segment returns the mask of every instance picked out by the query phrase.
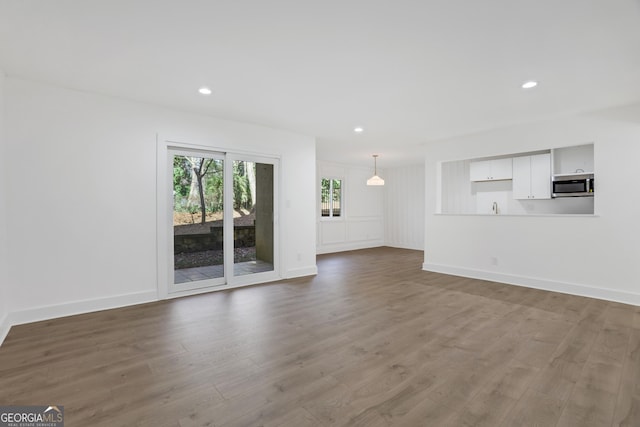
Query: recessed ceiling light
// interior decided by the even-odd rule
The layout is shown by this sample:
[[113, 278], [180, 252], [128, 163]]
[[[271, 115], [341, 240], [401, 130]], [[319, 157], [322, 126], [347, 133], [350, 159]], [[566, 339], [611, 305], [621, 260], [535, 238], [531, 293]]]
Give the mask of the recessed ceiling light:
[[198, 92], [203, 95], [209, 95], [213, 92], [212, 91], [210, 88], [206, 87], [202, 87], [200, 88], [199, 88]]
[[523, 89], [530, 89], [536, 87], [538, 84], [538, 82], [534, 81], [528, 81], [522, 84], [522, 86]]
[[361, 133], [365, 130], [361, 127], [355, 127], [354, 130], [354, 132], [359, 133]]

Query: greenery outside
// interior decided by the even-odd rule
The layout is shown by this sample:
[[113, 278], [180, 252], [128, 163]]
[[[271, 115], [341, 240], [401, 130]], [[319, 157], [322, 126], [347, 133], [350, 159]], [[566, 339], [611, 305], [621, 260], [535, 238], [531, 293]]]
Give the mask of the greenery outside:
[[[199, 234], [208, 233], [211, 227], [223, 226], [224, 160], [216, 159], [175, 155], [173, 162], [173, 178], [174, 234]], [[253, 225], [252, 209], [255, 202], [255, 162], [233, 161], [234, 225]], [[175, 269], [223, 264], [223, 250], [207, 250], [199, 252], [174, 254]], [[234, 249], [234, 263], [255, 260], [255, 247]]]
[[338, 179], [321, 178], [321, 216], [326, 217], [337, 217], [341, 216], [341, 187], [342, 181]]
[[[207, 221], [207, 213], [218, 213], [223, 211], [223, 204], [224, 176], [223, 172], [224, 162], [220, 159], [214, 159], [184, 156], [174, 156], [173, 168], [174, 212], [182, 213], [199, 214], [199, 222], [203, 224]], [[255, 191], [255, 162], [233, 161], [233, 174], [234, 210], [243, 211], [250, 211], [254, 205]]]

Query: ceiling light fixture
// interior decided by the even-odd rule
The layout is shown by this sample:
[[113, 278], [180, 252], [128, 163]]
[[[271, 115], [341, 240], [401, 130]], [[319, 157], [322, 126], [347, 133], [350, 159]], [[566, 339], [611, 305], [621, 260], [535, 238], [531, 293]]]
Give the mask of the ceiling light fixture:
[[203, 95], [211, 95], [212, 91], [210, 88], [206, 87], [203, 87], [199, 88], [198, 92]]
[[377, 160], [378, 154], [373, 154], [375, 155], [372, 155], [374, 159], [374, 176], [368, 179], [367, 182], [367, 186], [384, 186], [384, 179], [383, 179], [377, 175]]
[[354, 128], [354, 132], [359, 133], [361, 133], [365, 130], [361, 127], [359, 126]]
[[534, 81], [528, 81], [524, 83], [523, 83], [521, 87], [524, 89], [530, 89], [536, 87], [538, 84], [538, 82]]

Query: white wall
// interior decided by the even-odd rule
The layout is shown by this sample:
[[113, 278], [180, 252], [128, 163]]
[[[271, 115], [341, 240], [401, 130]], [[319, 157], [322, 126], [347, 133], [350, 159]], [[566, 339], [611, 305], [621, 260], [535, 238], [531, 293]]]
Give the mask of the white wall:
[[385, 245], [395, 247], [419, 250], [424, 250], [424, 214], [425, 192], [424, 165], [415, 165], [402, 167], [386, 169], [384, 176], [385, 181], [384, 196]]
[[10, 306], [8, 288], [8, 276], [7, 272], [8, 264], [7, 260], [8, 254], [7, 245], [6, 208], [6, 204], [5, 200], [7, 192], [5, 188], [6, 181], [5, 176], [7, 164], [4, 153], [5, 149], [4, 126], [4, 85], [5, 77], [3, 72], [0, 68], [0, 344], [8, 332], [9, 328], [8, 311]]
[[7, 150], [6, 172], [13, 182], [7, 193], [8, 242], [12, 249], [8, 259], [13, 324], [37, 319], [157, 299], [156, 244], [156, 134], [212, 147], [279, 155], [281, 168], [280, 218], [283, 277], [315, 273], [315, 142], [313, 138], [268, 128], [196, 115], [94, 94], [79, 92], [7, 77], [5, 86]]
[[[516, 126], [443, 141], [427, 146], [425, 166], [426, 178], [425, 269], [627, 302], [640, 305], [640, 290], [637, 285], [640, 272], [638, 235], [640, 212], [640, 198], [633, 192], [640, 155], [640, 104], [633, 106], [532, 124]], [[555, 216], [532, 217], [436, 215], [437, 163], [441, 161], [457, 160], [583, 144], [593, 142], [597, 193], [595, 197], [595, 217]]]
[[[381, 246], [384, 244], [383, 197], [384, 187], [370, 187], [366, 185], [366, 181], [373, 173], [372, 169], [323, 161], [317, 163], [316, 198], [315, 202], [317, 223], [317, 253], [327, 253]], [[322, 177], [343, 179], [343, 215], [339, 218], [320, 218], [320, 181]], [[379, 170], [380, 176], [384, 177], [384, 170]]]

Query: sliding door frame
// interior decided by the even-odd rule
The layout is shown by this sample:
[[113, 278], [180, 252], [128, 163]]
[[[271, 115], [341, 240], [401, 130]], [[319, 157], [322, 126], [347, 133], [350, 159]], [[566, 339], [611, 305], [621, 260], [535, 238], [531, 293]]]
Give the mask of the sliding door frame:
[[[167, 158], [167, 177], [168, 181], [167, 190], [167, 196], [171, 202], [167, 204], [168, 215], [171, 220], [167, 222], [168, 232], [172, 244], [175, 237], [173, 230], [173, 215], [174, 211], [173, 200], [173, 184], [172, 180], [173, 164], [173, 159], [177, 156], [187, 156], [208, 158], [223, 161], [223, 208], [226, 208], [227, 198], [226, 195], [227, 190], [226, 181], [226, 171], [227, 163], [225, 153], [215, 151], [187, 149], [173, 147], [169, 147]], [[171, 274], [167, 280], [169, 293], [179, 293], [185, 291], [223, 286], [227, 283], [226, 279], [227, 275], [226, 259], [227, 245], [223, 243], [223, 261], [224, 273], [222, 277], [213, 278], [181, 283], [175, 283], [174, 278], [175, 269], [174, 260], [175, 255], [173, 245], [170, 243], [170, 255], [167, 260]], [[226, 209], [224, 210], [223, 236], [228, 225], [226, 219]]]
[[[278, 210], [279, 190], [279, 162], [277, 158], [260, 155], [246, 153], [228, 152], [225, 159], [225, 191], [227, 190], [227, 181], [229, 185], [230, 202], [225, 196], [225, 217], [233, 218], [233, 161], [245, 161], [257, 163], [271, 164], [273, 167], [273, 226], [274, 244], [273, 251], [274, 255], [273, 266], [273, 270], [269, 271], [237, 276], [233, 275], [234, 265], [234, 249], [233, 245], [234, 237], [234, 226], [233, 221], [228, 221], [231, 223], [229, 229], [225, 228], [224, 232], [225, 234], [224, 242], [231, 242], [232, 250], [224, 253], [225, 259], [224, 263], [227, 280], [227, 284], [232, 287], [235, 287], [267, 282], [279, 279], [279, 262], [280, 258], [279, 241], [279, 214]], [[225, 221], [226, 228], [227, 221]]]
[[[272, 281], [281, 279], [280, 273], [281, 269], [279, 211], [280, 175], [280, 156], [184, 142], [173, 139], [167, 139], [158, 135], [156, 146], [156, 235], [157, 257], [157, 283], [158, 299], [165, 299], [234, 288]], [[216, 284], [212, 283], [206, 286], [183, 286], [181, 290], [171, 289], [174, 280], [173, 243], [173, 201], [171, 172], [173, 167], [172, 160], [174, 153], [182, 154], [187, 153], [195, 154], [204, 153], [220, 158], [224, 158], [224, 272], [225, 284]], [[235, 160], [272, 164], [274, 169], [273, 174], [273, 184], [274, 210], [273, 214], [274, 252], [273, 271], [236, 276], [233, 275], [234, 264], [233, 259], [234, 252], [233, 241], [234, 226], [232, 221], [233, 215], [233, 164]]]

